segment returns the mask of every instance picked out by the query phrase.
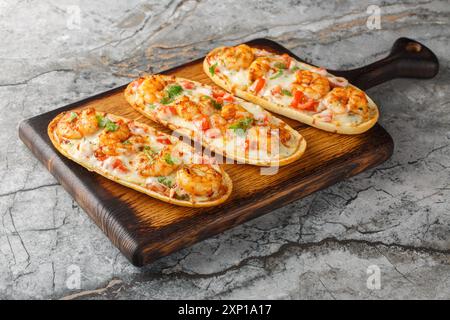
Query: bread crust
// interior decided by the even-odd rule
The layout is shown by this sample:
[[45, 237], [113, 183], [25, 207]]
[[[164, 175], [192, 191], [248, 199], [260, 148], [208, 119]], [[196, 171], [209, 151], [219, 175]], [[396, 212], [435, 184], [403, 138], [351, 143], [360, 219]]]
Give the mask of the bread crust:
[[[68, 112], [63, 112], [55, 117], [48, 125], [48, 135], [53, 145], [61, 154], [80, 165], [88, 170], [96, 173], [108, 179], [137, 191], [148, 195], [152, 197], [168, 203], [180, 206], [200, 208], [203, 207], [210, 207], [220, 205], [228, 199], [232, 191], [232, 181], [228, 174], [222, 170], [224, 184], [227, 189], [226, 193], [219, 198], [211, 201], [201, 202], [193, 202], [175, 199], [165, 196], [154, 191], [150, 190], [131, 182], [124, 180], [109, 173], [109, 172], [92, 167], [90, 164], [73, 157], [65, 151], [55, 137], [55, 131], [58, 121]], [[129, 119], [115, 115], [113, 116], [128, 122]], [[140, 123], [140, 124], [154, 129], [150, 126]]]

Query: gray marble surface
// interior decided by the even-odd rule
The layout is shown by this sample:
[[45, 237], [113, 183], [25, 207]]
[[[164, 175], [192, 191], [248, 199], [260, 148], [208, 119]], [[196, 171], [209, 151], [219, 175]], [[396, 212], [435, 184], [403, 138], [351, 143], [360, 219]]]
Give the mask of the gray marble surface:
[[[370, 30], [367, 26], [367, 8], [377, 1], [244, 1], [108, 1], [24, 1], [0, 0], [0, 143], [0, 215], [0, 299], [31, 298], [119, 298], [153, 299], [178, 298], [265, 298], [273, 299], [308, 298], [334, 299], [349, 298], [450, 298], [450, 69], [450, 1], [385, 1], [381, 2], [381, 29]], [[386, 55], [395, 39], [401, 36], [415, 38], [430, 47], [439, 56], [441, 67], [439, 75], [431, 80], [395, 80], [367, 91], [381, 108], [381, 123], [393, 137], [396, 145], [393, 157], [382, 165], [236, 228], [167, 257], [141, 269], [133, 267], [118, 251], [64, 190], [18, 139], [17, 126], [21, 120], [125, 83], [140, 72], [161, 70], [201, 56], [217, 45], [233, 44], [259, 37], [268, 37], [278, 41], [309, 61], [331, 68], [351, 68], [372, 62]], [[367, 287], [368, 267], [374, 265], [380, 269], [381, 288]]]

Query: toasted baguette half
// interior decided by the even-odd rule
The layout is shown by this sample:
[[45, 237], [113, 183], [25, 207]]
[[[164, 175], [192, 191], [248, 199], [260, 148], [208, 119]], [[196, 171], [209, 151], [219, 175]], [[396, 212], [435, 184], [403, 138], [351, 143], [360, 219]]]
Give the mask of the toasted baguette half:
[[[193, 195], [177, 186], [169, 188], [171, 179], [176, 178], [179, 170], [196, 166], [181, 159], [176, 159], [176, 169], [168, 174], [171, 169], [169, 164], [162, 162], [161, 167], [166, 171], [154, 176], [150, 175], [143, 176], [139, 174], [138, 163], [142, 162], [142, 170], [146, 169], [146, 160], [154, 156], [153, 161], [159, 161], [158, 156], [170, 148], [171, 152], [166, 159], [171, 155], [170, 162], [175, 162], [173, 155], [187, 154], [195, 152], [192, 147], [184, 143], [177, 138], [158, 131], [152, 127], [139, 122], [115, 115], [97, 111], [92, 108], [66, 112], [57, 115], [48, 125], [48, 135], [55, 148], [63, 155], [87, 169], [115, 182], [165, 202], [175, 205], [189, 207], [207, 207], [216, 206], [226, 201], [232, 192], [232, 181], [227, 173], [211, 159], [202, 155], [200, 168], [214, 169], [213, 174], [215, 176], [217, 191], [209, 196], [201, 196]], [[158, 171], [158, 167], [149, 167], [147, 171], [151, 169]], [[81, 118], [85, 124], [77, 123]], [[111, 144], [105, 145], [102, 141], [106, 141]], [[117, 155], [108, 155], [108, 153], [117, 153]], [[181, 189], [182, 195], [177, 195]], [[217, 185], [219, 179], [221, 185]]]
[[[204, 84], [184, 78], [164, 75], [149, 75], [135, 80], [129, 84], [124, 93], [126, 99], [133, 108], [147, 117], [181, 134], [198, 141], [205, 147], [219, 155], [235, 160], [239, 163], [244, 163], [262, 166], [283, 166], [298, 160], [306, 150], [306, 141], [301, 134], [256, 104], [248, 102], [229, 94], [217, 87]], [[256, 131], [257, 129], [271, 131], [278, 130], [280, 139], [276, 153], [252, 152], [239, 152], [235, 150], [229, 153], [230, 140], [234, 143], [239, 139], [237, 135], [245, 136], [246, 141], [253, 146], [251, 138], [247, 133]], [[236, 106], [236, 118], [229, 116], [230, 105]], [[249, 118], [250, 125], [244, 123], [242, 131], [228, 128], [236, 128]], [[258, 144], [258, 149], [261, 145], [269, 147], [269, 142]], [[211, 138], [212, 133], [216, 132], [218, 136]], [[178, 93], [171, 98], [171, 91]], [[214, 126], [217, 121], [220, 125]], [[174, 86], [179, 90], [173, 90]]]
[[[236, 47], [218, 47], [211, 51], [204, 60], [203, 65], [204, 72], [211, 78], [213, 82], [222, 88], [246, 100], [259, 105], [270, 111], [326, 131], [343, 134], [359, 134], [365, 132], [375, 125], [379, 117], [378, 108], [371, 98], [366, 94], [340, 77], [335, 76], [322, 69], [298, 61], [287, 55], [278, 55], [262, 50], [244, 45]], [[327, 95], [320, 98], [310, 98], [322, 112], [311, 110], [302, 110], [291, 106], [294, 99], [295, 73], [299, 71], [309, 71], [317, 74], [329, 80], [331, 85], [329, 93], [333, 90], [333, 86], [353, 88], [359, 94], [363, 94], [362, 102], [365, 112], [359, 112], [357, 104], [351, 107], [360, 113], [354, 113], [347, 110], [335, 115], [332, 107], [328, 112], [324, 102]], [[261, 74], [255, 59], [265, 57], [270, 59], [270, 68]], [[241, 56], [233, 55], [238, 50], [249, 50], [254, 54], [245, 61], [239, 60]], [[249, 75], [252, 71], [254, 75], [263, 75], [264, 88], [256, 92], [258, 78]], [[276, 86], [288, 91], [292, 97], [283, 97], [283, 93], [271, 93], [279, 91]], [[285, 69], [278, 69], [274, 66], [284, 63], [281, 61], [289, 61], [290, 66]], [[232, 61], [231, 65], [234, 69], [227, 68], [227, 61]], [[242, 66], [240, 69], [238, 63], [241, 62]], [[276, 76], [282, 74], [281, 78]]]

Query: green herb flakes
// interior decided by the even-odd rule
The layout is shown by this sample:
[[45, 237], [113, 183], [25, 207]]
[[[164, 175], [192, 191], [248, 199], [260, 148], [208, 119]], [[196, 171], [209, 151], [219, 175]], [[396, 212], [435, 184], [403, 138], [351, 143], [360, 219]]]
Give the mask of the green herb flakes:
[[119, 125], [118, 125], [109, 119], [100, 115], [97, 115], [96, 117], [99, 127], [104, 128], [105, 128], [106, 131], [112, 131], [112, 132], [116, 131], [119, 127]]
[[244, 131], [251, 127], [253, 120], [252, 118], [244, 118], [235, 123], [230, 126], [229, 125], [229, 129], [235, 130], [235, 131], [239, 130]]
[[217, 68], [218, 64], [216, 63], [214, 64], [213, 65], [209, 67], [209, 71], [212, 77], [213, 76], [215, 75], [215, 69]]
[[165, 177], [162, 176], [157, 178], [157, 181], [162, 184], [169, 188], [172, 188], [173, 184], [173, 182], [171, 180], [166, 177]]
[[281, 70], [279, 70], [274, 76], [270, 77], [270, 80], [273, 80], [278, 78], [283, 75], [283, 71]]

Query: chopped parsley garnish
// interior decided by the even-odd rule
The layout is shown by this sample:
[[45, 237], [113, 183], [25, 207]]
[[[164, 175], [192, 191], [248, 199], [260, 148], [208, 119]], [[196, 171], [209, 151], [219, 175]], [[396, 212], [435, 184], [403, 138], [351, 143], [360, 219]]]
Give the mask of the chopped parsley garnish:
[[167, 97], [163, 97], [160, 102], [162, 103], [160, 104], [166, 105], [172, 102], [174, 100], [172, 99], [171, 99], [166, 96]]
[[215, 75], [215, 70], [218, 64], [217, 63], [213, 64], [213, 65], [209, 67], [209, 71], [212, 77], [213, 76]]
[[168, 187], [168, 188], [172, 188], [173, 183], [172, 183], [171, 179], [170, 181], [167, 177], [165, 177], [162, 176], [157, 178], [158, 182]]
[[156, 108], [156, 105], [154, 104], [147, 104], [147, 108], [151, 110], [152, 110]]
[[228, 127], [231, 129], [237, 131], [237, 130], [244, 131], [251, 127], [253, 120], [252, 118], [244, 118], [235, 123]]
[[108, 131], [112, 131], [112, 132], [116, 131], [119, 127], [119, 125], [118, 125], [109, 119], [100, 115], [97, 115], [96, 117], [99, 127], [107, 129], [105, 130]]
[[131, 145], [131, 142], [128, 140], [127, 140], [122, 143], [126, 145]]
[[172, 85], [174, 86], [169, 87], [167, 91], [169, 98], [172, 98], [180, 94], [183, 90], [183, 88], [179, 85]]
[[294, 66], [291, 70], [292, 71], [296, 71], [300, 69], [298, 66]]
[[173, 85], [166, 90], [166, 95], [161, 99], [161, 103], [165, 105], [170, 103], [174, 100], [176, 96], [180, 95], [183, 91], [183, 88], [179, 85]]
[[77, 113], [73, 112], [71, 112], [69, 120], [69, 122], [72, 122], [74, 120], [78, 117]]
[[217, 102], [218, 101], [212, 100], [213, 107], [217, 110], [221, 110], [222, 108], [222, 104]]
[[280, 77], [283, 73], [282, 69], [281, 71], [280, 69], [274, 76], [270, 77], [270, 80], [272, 80]]
[[287, 68], [286, 64], [285, 64], [281, 62], [277, 62], [273, 65], [277, 68], [280, 69], [287, 69]]
[[111, 121], [108, 121], [105, 126], [106, 131], [112, 131], [112, 132], [116, 131], [119, 127], [120, 126], [115, 123]]
[[170, 154], [168, 152], [166, 155], [165, 153], [164, 160], [165, 160], [167, 164], [172, 165], [176, 164], [175, 160], [177, 159], [173, 158], [172, 158]]
[[290, 91], [286, 89], [282, 89], [281, 92], [283, 95], [287, 96], [292, 97], [292, 95]]
[[221, 110], [222, 108], [222, 104], [216, 101], [216, 100], [209, 96], [205, 95], [204, 97], [210, 99], [214, 108], [217, 110]]

